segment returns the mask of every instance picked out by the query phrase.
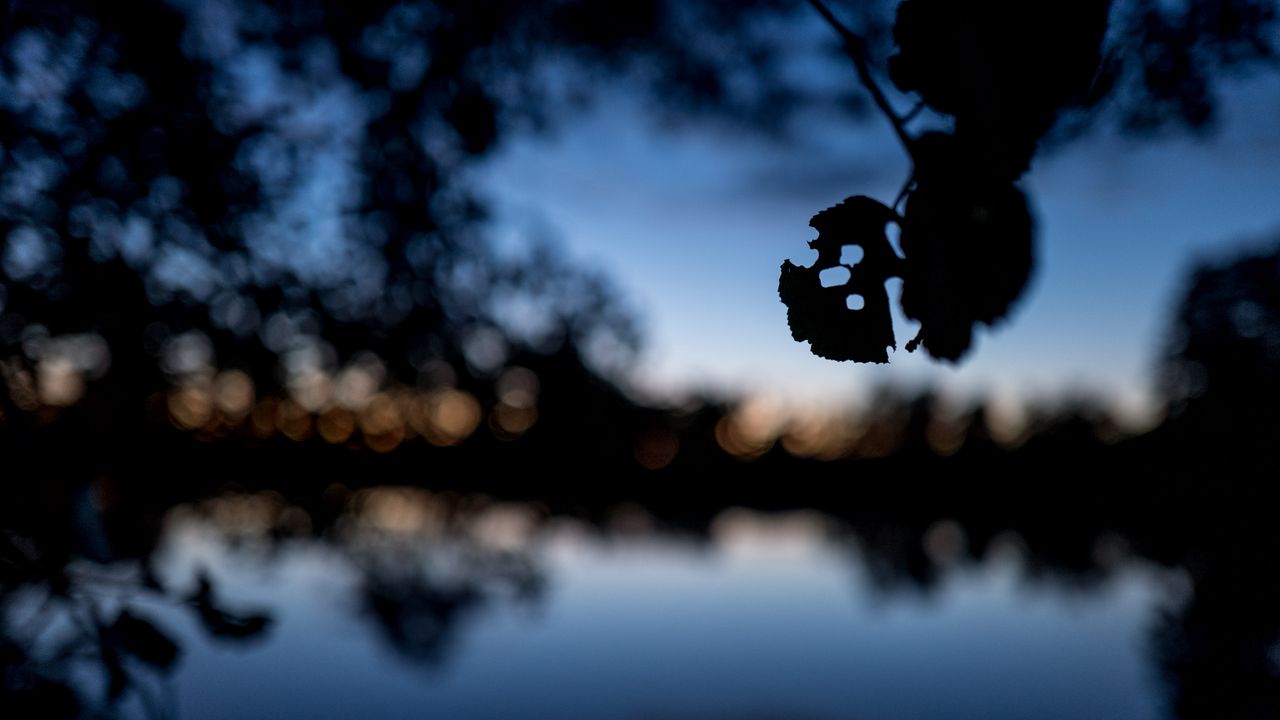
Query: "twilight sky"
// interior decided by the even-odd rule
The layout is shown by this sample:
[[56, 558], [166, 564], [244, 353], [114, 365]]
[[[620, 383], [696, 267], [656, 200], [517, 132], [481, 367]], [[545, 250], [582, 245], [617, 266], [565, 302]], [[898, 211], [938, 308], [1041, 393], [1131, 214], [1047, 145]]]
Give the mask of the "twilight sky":
[[[556, 236], [573, 257], [608, 271], [644, 319], [647, 339], [636, 381], [652, 391], [671, 392], [703, 387], [779, 397], [802, 403], [857, 402], [876, 386], [932, 384], [959, 398], [984, 393], [1003, 400], [1050, 399], [1081, 390], [1113, 401], [1121, 411], [1140, 416], [1150, 404], [1151, 374], [1167, 323], [1194, 261], [1225, 257], [1280, 233], [1280, 123], [1280, 76], [1235, 82], [1221, 98], [1219, 129], [1202, 139], [1180, 134], [1137, 140], [1118, 137], [1108, 126], [1038, 157], [1024, 182], [1037, 217], [1037, 269], [1019, 304], [1001, 327], [978, 332], [974, 350], [958, 365], [945, 365], [899, 349], [887, 367], [820, 360], [790, 337], [776, 285], [783, 258], [809, 265], [810, 216], [850, 195], [865, 194], [890, 203], [909, 171], [906, 160], [880, 117], [857, 124], [825, 118], [806, 124], [795, 143], [780, 144], [693, 127], [660, 129], [634, 98], [616, 90], [551, 136], [514, 140], [481, 174], [498, 208], [499, 234], [516, 239], [538, 233]], [[895, 316], [900, 349], [916, 327]]]

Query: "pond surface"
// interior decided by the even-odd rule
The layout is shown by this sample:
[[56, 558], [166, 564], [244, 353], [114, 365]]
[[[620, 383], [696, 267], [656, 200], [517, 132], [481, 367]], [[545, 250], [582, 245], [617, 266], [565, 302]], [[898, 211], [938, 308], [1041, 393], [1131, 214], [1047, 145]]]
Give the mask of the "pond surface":
[[[167, 595], [135, 595], [128, 606], [176, 641], [181, 653], [172, 667], [154, 680], [153, 700], [123, 698], [115, 713], [193, 718], [895, 718], [1047, 718], [1136, 719], [1169, 717], [1168, 691], [1153, 650], [1153, 632], [1162, 614], [1179, 612], [1189, 592], [1182, 571], [1157, 568], [1118, 551], [1103, 577], [1081, 582], [1033, 570], [1016, 535], [997, 539], [979, 559], [960, 559], [954, 552], [961, 528], [943, 522], [924, 535], [936, 571], [927, 580], [913, 579], [869, 554], [857, 537], [816, 513], [762, 514], [740, 510], [723, 512], [704, 536], [657, 530], [640, 519], [607, 530], [557, 518], [534, 521], [516, 505], [440, 533], [426, 514], [393, 505], [372, 522], [341, 523], [329, 536], [266, 540], [216, 513], [174, 512], [154, 556], [154, 571]], [[261, 633], [213, 633], [207, 617], [171, 597], [193, 597], [204, 577], [227, 613], [268, 615], [270, 622]]]

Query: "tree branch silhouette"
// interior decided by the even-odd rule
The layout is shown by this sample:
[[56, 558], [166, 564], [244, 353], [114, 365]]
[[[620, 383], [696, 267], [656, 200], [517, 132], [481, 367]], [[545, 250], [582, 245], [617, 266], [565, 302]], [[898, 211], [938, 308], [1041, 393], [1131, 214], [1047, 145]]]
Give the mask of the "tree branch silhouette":
[[[915, 139], [907, 131], [905, 127], [906, 120], [895, 111], [872, 74], [866, 58], [866, 42], [838, 19], [822, 0], [808, 0], [827, 23], [838, 33], [842, 40], [844, 51], [852, 61], [862, 84], [871, 96], [876, 106], [891, 124], [895, 133], [909, 154], [914, 155]], [[911, 111], [913, 116], [918, 109]]]

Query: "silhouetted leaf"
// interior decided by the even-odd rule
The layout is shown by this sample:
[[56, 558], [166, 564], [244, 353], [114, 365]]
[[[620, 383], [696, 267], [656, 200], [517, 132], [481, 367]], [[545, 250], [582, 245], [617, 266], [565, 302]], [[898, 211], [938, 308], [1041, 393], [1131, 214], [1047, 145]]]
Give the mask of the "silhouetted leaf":
[[493, 100], [479, 88], [469, 87], [463, 89], [455, 96], [445, 112], [446, 119], [453, 125], [468, 152], [474, 154], [483, 153], [498, 141], [499, 133], [496, 114], [497, 108]]
[[44, 720], [66, 719], [81, 717], [80, 704], [75, 692], [67, 685], [50, 682], [43, 682], [32, 688], [6, 688], [3, 696], [5, 715], [10, 718], [37, 718]]
[[459, 623], [487, 600], [477, 588], [467, 585], [452, 588], [436, 586], [427, 581], [390, 582], [380, 579], [373, 579], [364, 590], [364, 601], [379, 629], [397, 652], [416, 661], [437, 663], [446, 657], [457, 634]]
[[245, 640], [258, 636], [270, 626], [272, 620], [270, 616], [262, 613], [249, 613], [243, 614], [231, 612], [218, 607], [214, 593], [212, 583], [207, 574], [202, 572], [199, 577], [197, 590], [190, 598], [204, 627], [211, 635], [232, 640]]
[[[900, 274], [901, 261], [892, 250], [886, 235], [886, 225], [897, 217], [890, 208], [864, 195], [851, 198], [814, 216], [809, 224], [819, 231], [819, 236], [808, 244], [820, 254], [812, 267], [797, 267], [788, 260], [782, 264], [778, 295], [788, 307], [788, 321], [794, 338], [798, 341], [809, 341], [814, 354], [833, 360], [884, 363], [888, 361], [887, 348], [896, 347], [885, 281]], [[820, 276], [823, 270], [844, 266], [849, 272], [849, 280], [839, 285], [823, 288]], [[841, 263], [844, 246], [856, 246], [862, 249], [863, 257], [855, 264]], [[851, 309], [850, 298], [861, 299], [861, 309]]]
[[956, 362], [970, 348], [974, 323], [992, 324], [1004, 316], [1024, 289], [1033, 266], [1033, 222], [1023, 193], [1012, 183], [982, 171], [980, 151], [968, 146], [958, 137], [933, 133], [922, 138], [916, 172], [917, 187], [908, 197], [903, 217], [901, 243], [906, 258], [902, 299], [903, 312], [922, 324], [918, 340], [933, 357]]
[[122, 697], [131, 682], [128, 669], [124, 665], [125, 656], [130, 656], [137, 660], [160, 670], [168, 670], [178, 656], [178, 646], [154, 625], [124, 609], [109, 626], [95, 616], [93, 623], [97, 631], [97, 648], [106, 680], [106, 692], [111, 700]]
[[99, 638], [99, 653], [103, 671], [106, 676], [108, 697], [114, 700], [121, 697], [128, 688], [129, 682], [128, 674], [124, 667], [120, 653], [108, 637], [109, 629], [99, 624], [98, 628]]
[[115, 648], [134, 657], [147, 664], [163, 669], [169, 668], [177, 658], [179, 649], [176, 643], [149, 621], [124, 610], [105, 631], [104, 636]]

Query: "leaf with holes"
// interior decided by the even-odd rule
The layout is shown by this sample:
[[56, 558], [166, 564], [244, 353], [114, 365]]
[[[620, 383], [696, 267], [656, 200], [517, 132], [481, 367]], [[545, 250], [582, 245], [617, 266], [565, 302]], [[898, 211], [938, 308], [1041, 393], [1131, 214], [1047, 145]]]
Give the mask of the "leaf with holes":
[[[901, 274], [901, 260], [894, 252], [886, 235], [886, 227], [898, 217], [890, 208], [866, 196], [855, 196], [814, 216], [809, 224], [820, 233], [808, 246], [818, 251], [818, 260], [810, 267], [796, 266], [788, 260], [782, 264], [778, 293], [788, 309], [788, 320], [793, 337], [800, 342], [808, 341], [814, 354], [831, 360], [882, 363], [888, 363], [887, 349], [896, 347], [885, 281]], [[823, 272], [842, 267], [848, 274], [848, 280], [829, 287], [823, 287]], [[857, 246], [864, 255], [855, 263], [842, 261], [845, 246]]]

